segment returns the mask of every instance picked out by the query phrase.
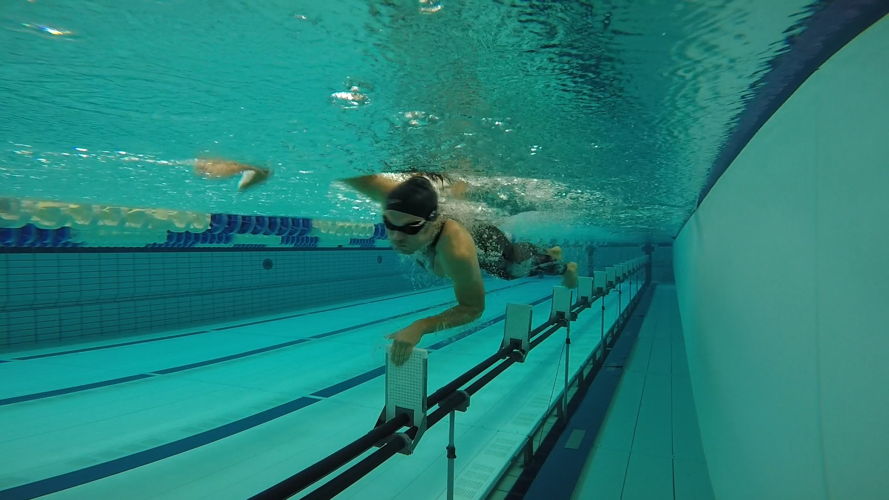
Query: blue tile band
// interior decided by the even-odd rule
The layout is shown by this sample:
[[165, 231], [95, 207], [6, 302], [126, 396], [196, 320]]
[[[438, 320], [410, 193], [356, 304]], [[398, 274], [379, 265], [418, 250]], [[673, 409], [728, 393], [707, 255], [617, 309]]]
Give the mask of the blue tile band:
[[12, 404], [51, 397], [83, 391], [101, 387], [125, 383], [133, 381], [152, 377], [154, 375], [148, 374], [138, 374], [136, 375], [76, 386], [49, 391], [18, 396], [4, 399], [0, 399], [0, 406]]
[[13, 360], [18, 361], [30, 360], [69, 354], [93, 351], [125, 346], [133, 345], [177, 338], [200, 334], [209, 332], [211, 330], [202, 330], [200, 331], [192, 332], [155, 338], [100, 346], [50, 353], [13, 358]]
[[299, 339], [239, 353], [188, 364], [155, 371], [151, 374], [161, 375], [173, 373], [211, 365], [242, 358], [277, 350], [311, 341], [308, 337]]

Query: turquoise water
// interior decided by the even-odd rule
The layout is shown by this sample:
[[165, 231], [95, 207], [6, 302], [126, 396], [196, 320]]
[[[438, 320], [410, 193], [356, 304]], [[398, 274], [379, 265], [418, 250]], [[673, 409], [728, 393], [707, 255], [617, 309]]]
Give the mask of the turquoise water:
[[[670, 239], [689, 215], [712, 162], [767, 62], [784, 48], [784, 40], [809, 13], [806, 1], [660, 3], [460, 1], [335, 2], [157, 1], [18, 1], [0, 6], [0, 195], [185, 210], [375, 220], [377, 208], [331, 182], [355, 174], [418, 168], [447, 172], [481, 186], [485, 217], [503, 221], [517, 216], [516, 229], [547, 221], [546, 235], [605, 240]], [[195, 178], [186, 162], [198, 155], [222, 156], [275, 169], [273, 179], [256, 189], [239, 195], [231, 182]], [[339, 98], [354, 88], [361, 100]]]

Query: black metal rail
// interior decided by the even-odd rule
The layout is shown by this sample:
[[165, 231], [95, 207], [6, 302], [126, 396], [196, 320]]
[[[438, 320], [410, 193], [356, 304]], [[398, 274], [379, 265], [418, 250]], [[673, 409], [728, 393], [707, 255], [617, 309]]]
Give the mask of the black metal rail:
[[[407, 414], [401, 414], [388, 421], [384, 420], [385, 409], [373, 429], [322, 460], [273, 486], [253, 496], [251, 500], [264, 500], [289, 498], [339, 469], [375, 446], [381, 447], [304, 497], [308, 500], [327, 499], [332, 498], [362, 478], [375, 468], [410, 445], [418, 431], [418, 427], [412, 427], [403, 432], [397, 432], [408, 423]], [[427, 428], [431, 428], [451, 412], [464, 405], [470, 397], [515, 363], [521, 361], [526, 354], [514, 345], [509, 344], [427, 397], [427, 407], [438, 407], [427, 415]], [[561, 328], [568, 324], [568, 318], [557, 316], [546, 321], [529, 332], [530, 350], [534, 349]], [[585, 309], [590, 308], [593, 302], [608, 293], [597, 294], [587, 300], [579, 300], [569, 308], [569, 313], [572, 321]], [[464, 390], [460, 388], [481, 376]]]

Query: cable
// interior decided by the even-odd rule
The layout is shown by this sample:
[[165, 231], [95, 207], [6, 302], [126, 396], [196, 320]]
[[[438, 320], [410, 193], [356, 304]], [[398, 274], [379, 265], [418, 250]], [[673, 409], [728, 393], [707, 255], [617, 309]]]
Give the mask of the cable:
[[562, 343], [562, 348], [560, 352], [559, 362], [557, 365], [557, 367], [553, 385], [549, 399], [548, 398], [547, 408], [549, 408], [550, 403], [551, 403], [555, 388], [555, 386], [558, 380], [561, 370], [560, 371], [561, 365], [562, 357], [564, 353], [566, 344]]

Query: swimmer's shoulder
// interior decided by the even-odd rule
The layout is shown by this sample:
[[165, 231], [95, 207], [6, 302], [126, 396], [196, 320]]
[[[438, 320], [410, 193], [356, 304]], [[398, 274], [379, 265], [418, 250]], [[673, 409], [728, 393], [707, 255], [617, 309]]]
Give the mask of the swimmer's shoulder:
[[458, 221], [453, 219], [448, 219], [444, 224], [439, 245], [439, 250], [456, 256], [462, 254], [471, 255], [475, 256], [476, 250], [473, 238], [470, 233], [464, 225]]

